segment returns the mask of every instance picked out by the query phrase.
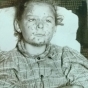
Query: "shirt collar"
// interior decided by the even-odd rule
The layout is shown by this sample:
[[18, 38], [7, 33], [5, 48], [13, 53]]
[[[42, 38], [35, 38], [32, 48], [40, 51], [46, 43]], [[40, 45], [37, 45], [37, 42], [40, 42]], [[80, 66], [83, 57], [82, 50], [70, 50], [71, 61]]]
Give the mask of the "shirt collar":
[[25, 55], [23, 56], [30, 58], [28, 57], [33, 58], [39, 57], [42, 58], [48, 55], [46, 54], [49, 54], [51, 45], [52, 44], [47, 44], [47, 46], [45, 50], [42, 54], [38, 55], [36, 55], [32, 56], [32, 55], [28, 53], [25, 47], [24, 42], [23, 40], [19, 41], [17, 44], [17, 49], [23, 54], [21, 55]]

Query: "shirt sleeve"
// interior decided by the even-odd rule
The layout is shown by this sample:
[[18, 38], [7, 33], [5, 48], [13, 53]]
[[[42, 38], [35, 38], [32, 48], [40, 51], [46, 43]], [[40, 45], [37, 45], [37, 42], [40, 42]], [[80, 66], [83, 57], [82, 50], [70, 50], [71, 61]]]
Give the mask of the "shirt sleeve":
[[23, 88], [20, 84], [19, 78], [18, 78], [17, 74], [18, 74], [16, 66], [12, 59], [11, 59], [7, 53], [1, 52], [0, 53], [0, 88]]
[[63, 72], [65, 75], [68, 81], [67, 85], [78, 85], [83, 87], [84, 88], [88, 88], [88, 61], [85, 57], [75, 50], [71, 49], [67, 47], [65, 47], [63, 48], [62, 59], [62, 64]]

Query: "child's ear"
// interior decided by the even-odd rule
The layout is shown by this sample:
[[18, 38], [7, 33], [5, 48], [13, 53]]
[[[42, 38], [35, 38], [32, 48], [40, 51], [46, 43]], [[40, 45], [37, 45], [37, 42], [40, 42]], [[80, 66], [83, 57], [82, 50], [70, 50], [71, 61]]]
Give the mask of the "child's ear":
[[17, 32], [21, 33], [21, 30], [18, 22], [15, 18], [14, 22], [14, 26]]
[[57, 27], [56, 25], [54, 29], [54, 35], [56, 33]]

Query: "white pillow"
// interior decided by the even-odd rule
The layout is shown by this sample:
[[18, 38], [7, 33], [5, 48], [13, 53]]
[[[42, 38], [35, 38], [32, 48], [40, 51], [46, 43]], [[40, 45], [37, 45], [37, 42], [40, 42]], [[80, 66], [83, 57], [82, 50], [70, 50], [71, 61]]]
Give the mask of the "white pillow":
[[79, 23], [78, 25], [79, 21], [78, 23], [78, 16], [75, 14], [71, 12], [73, 11], [69, 10], [65, 9], [67, 8], [61, 7], [57, 7], [57, 12], [58, 16], [59, 16], [63, 19], [62, 22], [63, 25], [57, 25], [57, 29], [55, 34], [54, 35], [54, 36], [51, 41], [51, 43], [56, 44], [60, 46], [68, 46], [80, 52], [80, 43], [76, 40], [76, 36]]
[[13, 24], [15, 12], [15, 9], [12, 7], [8, 8], [6, 8], [0, 9], [0, 49], [6, 51], [13, 49], [15, 47], [17, 40], [16, 42], [16, 37], [14, 37], [14, 28]]
[[[61, 22], [65, 25], [62, 26], [58, 25], [57, 28], [57, 30], [52, 40], [51, 39], [51, 43], [56, 44], [60, 46], [70, 46], [70, 47], [79, 51], [80, 51], [80, 44], [75, 40], [76, 38], [76, 34], [78, 27], [78, 17], [70, 11], [62, 7], [58, 7], [57, 9], [57, 13], [60, 13], [57, 15], [61, 15], [63, 17], [63, 21]], [[15, 8], [13, 7], [8, 7], [10, 8], [6, 8], [0, 9], [0, 49], [6, 51], [8, 51], [12, 49], [16, 46], [17, 40], [17, 39], [14, 35], [14, 26], [13, 24], [15, 12]]]

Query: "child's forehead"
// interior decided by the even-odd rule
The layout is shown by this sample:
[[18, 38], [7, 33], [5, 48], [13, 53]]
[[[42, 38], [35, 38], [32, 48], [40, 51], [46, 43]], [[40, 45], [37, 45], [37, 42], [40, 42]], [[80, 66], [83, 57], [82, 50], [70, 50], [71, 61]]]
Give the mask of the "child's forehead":
[[52, 13], [50, 14], [55, 13], [55, 10], [53, 5], [47, 3], [41, 2], [27, 2], [29, 3], [25, 3], [26, 9], [25, 7], [25, 11], [29, 12], [27, 11], [32, 12], [33, 12], [33, 13], [37, 11], [40, 12], [40, 11], [43, 12], [43, 10], [46, 10], [47, 13]]
[[[47, 7], [49, 9], [54, 9], [54, 6], [52, 4], [41, 2], [43, 1], [39, 2], [34, 2], [30, 1], [26, 3], [25, 2], [25, 6], [30, 8], [31, 9], [32, 9], [37, 6], [41, 7], [45, 7], [43, 8]], [[38, 8], [37, 7], [37, 9], [38, 9]]]

